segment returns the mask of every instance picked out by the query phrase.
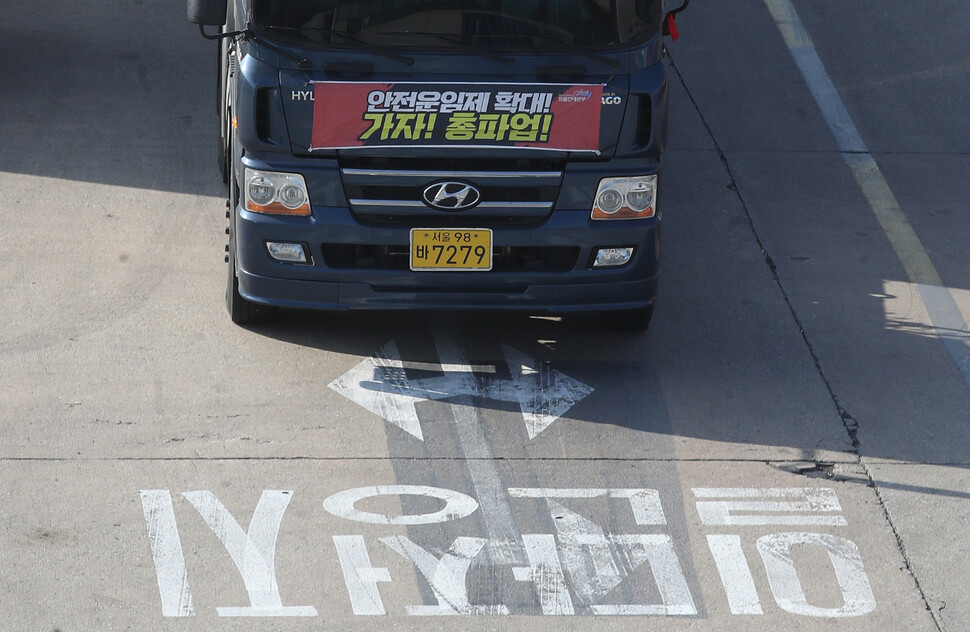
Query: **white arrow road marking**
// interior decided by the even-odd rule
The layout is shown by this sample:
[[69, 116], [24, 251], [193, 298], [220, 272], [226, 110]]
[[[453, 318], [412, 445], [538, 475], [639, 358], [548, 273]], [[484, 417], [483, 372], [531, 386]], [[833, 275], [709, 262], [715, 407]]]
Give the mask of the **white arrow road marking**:
[[511, 347], [503, 345], [503, 350], [513, 379], [509, 381], [493, 379], [483, 380], [481, 395], [493, 400], [518, 402], [524, 418], [529, 438], [533, 439], [576, 404], [592, 392], [593, 388], [560, 372], [553, 369], [546, 363], [540, 363]]
[[330, 388], [420, 440], [424, 439], [415, 408], [416, 403], [430, 399], [438, 399], [415, 393], [406, 376], [405, 369], [395, 342], [391, 340], [373, 357], [365, 360], [343, 375], [329, 384]]
[[402, 361], [396, 343], [392, 340], [378, 352], [329, 384], [330, 388], [420, 440], [425, 439], [414, 405], [419, 402], [471, 396], [519, 404], [529, 438], [533, 439], [580, 401], [593, 392], [593, 388], [510, 347], [502, 345], [511, 376], [508, 380], [485, 374], [488, 368], [442, 359], [442, 376], [413, 380], [408, 379], [405, 369], [412, 364]]

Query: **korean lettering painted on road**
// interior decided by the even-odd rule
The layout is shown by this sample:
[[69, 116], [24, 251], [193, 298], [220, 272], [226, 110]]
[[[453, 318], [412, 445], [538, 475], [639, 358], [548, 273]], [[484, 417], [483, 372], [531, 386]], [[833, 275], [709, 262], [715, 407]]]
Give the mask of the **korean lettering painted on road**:
[[[863, 615], [876, 610], [876, 604], [858, 546], [852, 541], [832, 534], [800, 531], [772, 533], [758, 537], [756, 546], [764, 565], [773, 597], [780, 608], [793, 614], [816, 617], [835, 618]], [[709, 528], [734, 527], [775, 526], [794, 527], [844, 526], [848, 524], [834, 490], [827, 488], [695, 488], [696, 508], [702, 523]], [[741, 534], [712, 533], [707, 535], [708, 544], [724, 586], [731, 612], [740, 615], [761, 615], [763, 610], [744, 548]], [[797, 572], [792, 548], [807, 547], [826, 554], [834, 569], [844, 603], [840, 608], [827, 608], [809, 604]]]
[[[677, 547], [658, 490], [631, 488], [539, 488], [515, 487], [504, 490], [512, 503], [534, 515], [538, 502], [548, 513], [549, 532], [524, 533], [513, 541], [496, 542], [484, 537], [463, 534], [432, 548], [418, 543], [411, 535], [390, 534], [368, 537], [351, 531], [330, 536], [335, 556], [331, 572], [338, 573], [346, 588], [345, 608], [358, 617], [400, 613], [414, 616], [538, 614], [552, 616], [695, 616], [699, 613], [691, 589], [682, 559], [692, 554]], [[833, 488], [693, 488], [698, 519], [706, 534], [706, 543], [732, 615], [763, 615], [765, 611], [749, 558], [752, 547], [760, 557], [771, 594], [780, 611], [800, 616], [827, 618], [859, 617], [875, 611], [876, 604], [859, 548], [853, 541], [828, 531], [848, 524]], [[214, 533], [235, 567], [247, 595], [249, 605], [219, 605], [214, 608], [219, 617], [318, 617], [318, 606], [283, 604], [275, 562], [280, 525], [295, 492], [288, 490], [263, 490], [246, 532], [231, 511], [209, 490], [183, 492], [179, 495]], [[456, 490], [422, 485], [372, 485], [335, 492], [321, 503], [324, 510], [348, 525], [370, 525], [369, 529], [438, 528], [474, 515], [482, 508], [474, 497]], [[142, 490], [141, 496], [163, 617], [193, 617], [197, 613], [175, 513], [174, 496], [169, 490]], [[511, 566], [502, 576], [533, 586], [534, 604], [479, 603], [469, 597], [470, 571], [491, 565]], [[797, 567], [806, 554], [823, 556], [834, 571], [834, 583], [844, 602], [838, 607], [810, 603]], [[411, 573], [392, 572], [391, 557], [411, 565], [425, 579], [433, 603], [386, 603], [380, 586], [407, 580]], [[423, 506], [435, 507], [424, 512], [393, 514], [366, 509], [386, 506], [375, 499], [428, 498]], [[609, 504], [612, 525], [627, 507], [619, 522], [634, 525], [622, 534], [605, 529], [595, 520]], [[654, 598], [627, 589], [625, 600], [617, 600], [615, 589], [626, 582], [640, 586], [649, 576]], [[490, 549], [519, 550], [521, 555], [484, 555]], [[770, 530], [747, 538], [749, 529]]]

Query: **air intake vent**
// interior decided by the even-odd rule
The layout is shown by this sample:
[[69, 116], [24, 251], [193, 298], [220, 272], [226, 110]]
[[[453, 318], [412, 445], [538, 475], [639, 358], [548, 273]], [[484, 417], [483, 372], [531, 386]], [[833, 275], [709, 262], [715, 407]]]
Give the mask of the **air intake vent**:
[[650, 144], [652, 131], [652, 101], [648, 95], [638, 95], [638, 100], [639, 104], [637, 126], [637, 145], [644, 147]]
[[261, 88], [256, 91], [255, 110], [255, 129], [257, 137], [264, 142], [271, 142], [271, 99], [275, 98], [276, 90], [271, 88]]

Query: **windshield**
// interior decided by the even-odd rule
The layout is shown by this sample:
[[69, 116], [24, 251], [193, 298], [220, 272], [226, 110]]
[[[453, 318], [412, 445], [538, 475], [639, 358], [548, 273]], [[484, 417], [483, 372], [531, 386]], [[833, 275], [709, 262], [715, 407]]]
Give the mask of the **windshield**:
[[561, 52], [564, 45], [593, 49], [625, 48], [643, 43], [654, 35], [660, 24], [662, 0], [253, 0], [253, 25], [278, 39], [296, 44], [316, 43], [331, 46], [353, 46], [354, 42], [364, 42], [381, 47], [423, 49], [472, 46], [501, 51]]

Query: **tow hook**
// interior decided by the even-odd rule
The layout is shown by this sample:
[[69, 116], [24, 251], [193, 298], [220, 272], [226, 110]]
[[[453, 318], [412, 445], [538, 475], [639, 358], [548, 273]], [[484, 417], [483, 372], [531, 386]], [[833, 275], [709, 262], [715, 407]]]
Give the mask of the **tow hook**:
[[673, 42], [679, 38], [679, 32], [676, 23], [676, 15], [685, 10], [689, 4], [690, 0], [684, 0], [683, 4], [678, 8], [667, 13], [664, 18], [663, 31], [665, 36], [670, 36]]

